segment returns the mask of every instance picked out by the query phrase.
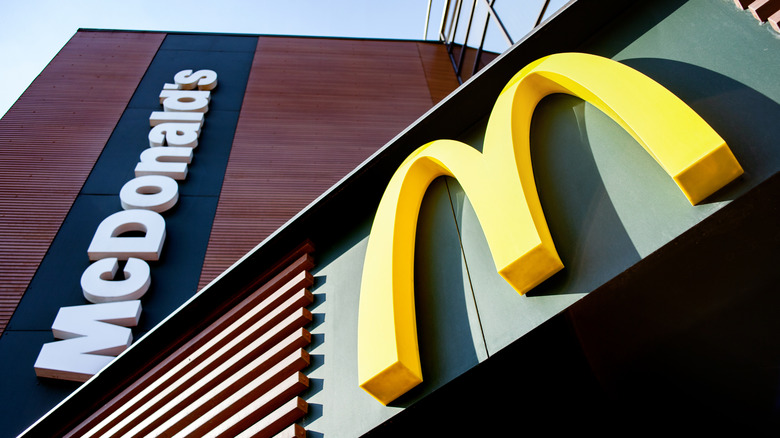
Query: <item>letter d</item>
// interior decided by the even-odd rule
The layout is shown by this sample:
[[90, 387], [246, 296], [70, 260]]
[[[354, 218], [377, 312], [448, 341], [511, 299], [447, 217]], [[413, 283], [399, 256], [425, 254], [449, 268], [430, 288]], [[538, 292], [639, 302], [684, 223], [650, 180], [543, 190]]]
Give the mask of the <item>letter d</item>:
[[[152, 211], [135, 209], [117, 212], [103, 220], [98, 227], [88, 248], [89, 260], [94, 261], [110, 257], [115, 257], [122, 260], [126, 260], [131, 257], [149, 261], [159, 260], [165, 236], [165, 221], [160, 214]], [[134, 231], [145, 233], [143, 237], [120, 236], [121, 234]]]

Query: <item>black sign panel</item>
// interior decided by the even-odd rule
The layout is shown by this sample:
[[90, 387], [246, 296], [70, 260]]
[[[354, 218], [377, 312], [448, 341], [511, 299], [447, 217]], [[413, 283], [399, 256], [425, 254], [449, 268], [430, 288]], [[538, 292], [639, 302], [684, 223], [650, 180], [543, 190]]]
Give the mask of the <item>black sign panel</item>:
[[218, 86], [212, 93], [209, 108], [186, 180], [179, 181], [179, 199], [175, 207], [161, 214], [166, 222], [166, 236], [160, 261], [150, 262], [152, 286], [141, 300], [143, 309], [139, 325], [133, 331], [136, 340], [196, 293], [204, 258], [257, 41], [256, 37], [176, 34], [167, 36], [138, 87], [30, 284], [0, 342], [0, 385], [7, 396], [13, 394], [18, 403], [8, 404], [0, 411], [0, 430], [15, 436], [78, 387], [78, 383], [36, 378], [33, 366], [42, 344], [54, 341], [51, 327], [59, 308], [89, 304], [82, 294], [79, 279], [90, 263], [86, 250], [99, 223], [108, 216], [122, 210], [119, 193], [123, 185], [135, 177], [134, 170], [141, 152], [148, 148], [149, 117], [153, 111], [163, 111], [158, 97], [165, 83], [173, 83], [175, 74], [184, 69], [210, 69], [218, 73]]

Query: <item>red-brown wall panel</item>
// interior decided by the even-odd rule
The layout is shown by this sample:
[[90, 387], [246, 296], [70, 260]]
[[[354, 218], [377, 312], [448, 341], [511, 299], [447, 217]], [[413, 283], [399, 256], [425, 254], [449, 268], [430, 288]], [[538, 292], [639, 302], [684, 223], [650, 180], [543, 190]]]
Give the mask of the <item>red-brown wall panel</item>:
[[[415, 42], [277, 37], [260, 37], [257, 47], [226, 173], [201, 277], [200, 287], [204, 286], [273, 232], [425, 112], [446, 93], [444, 82], [434, 78], [442, 74], [440, 54], [423, 44], [424, 54]], [[458, 85], [450, 68], [444, 75], [449, 75], [451, 90]], [[437, 69], [427, 75], [425, 70], [438, 59]], [[432, 94], [430, 83], [438, 89]]]
[[423, 66], [430, 93], [434, 104], [438, 103], [459, 86], [454, 70], [445, 45], [438, 43], [429, 43], [421, 42], [417, 43], [420, 56]]
[[0, 333], [2, 333], [59, 228], [165, 35], [157, 33], [100, 32], [78, 31], [0, 121]]

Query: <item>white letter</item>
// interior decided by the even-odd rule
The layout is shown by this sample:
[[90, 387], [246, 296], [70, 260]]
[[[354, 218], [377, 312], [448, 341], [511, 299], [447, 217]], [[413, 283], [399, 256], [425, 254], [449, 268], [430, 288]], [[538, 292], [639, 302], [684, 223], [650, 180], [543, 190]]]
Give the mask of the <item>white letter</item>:
[[179, 89], [194, 89], [197, 82], [197, 88], [201, 90], [213, 90], [217, 85], [217, 73], [211, 70], [199, 70], [193, 74], [191, 69], [189, 70], [182, 70], [175, 75], [174, 79]]
[[134, 178], [126, 183], [122, 188], [120, 192], [120, 199], [122, 208], [126, 210], [135, 209], [146, 209], [161, 213], [173, 207], [176, 203], [178, 199], [178, 185], [175, 180], [167, 176], [157, 175], [148, 175]]
[[123, 270], [125, 279], [113, 281], [119, 266], [117, 258], [106, 258], [98, 261], [89, 266], [83, 273], [81, 279], [81, 285], [85, 298], [92, 303], [100, 303], [135, 300], [140, 299], [149, 289], [151, 281], [149, 265], [145, 261], [135, 258], [129, 258]]
[[173, 90], [162, 90], [159, 95], [160, 101], [163, 105], [164, 111], [169, 112], [200, 112], [205, 113], [208, 111], [208, 107], [210, 96], [210, 91]]
[[150, 116], [150, 126], [154, 127], [162, 123], [191, 122], [197, 123], [202, 126], [204, 119], [204, 114], [197, 112], [176, 112], [154, 111]]
[[135, 176], [152, 175], [162, 175], [170, 177], [177, 180], [185, 180], [188, 170], [186, 165], [192, 161], [193, 152], [191, 148], [181, 147], [156, 147], [144, 150], [140, 155], [140, 160], [135, 169]]
[[200, 125], [193, 123], [164, 123], [155, 126], [150, 131], [148, 136], [150, 147], [158, 147], [166, 145], [170, 146], [195, 148], [198, 143], [198, 139], [200, 132]]
[[34, 366], [37, 376], [84, 382], [99, 371], [117, 355], [126, 349], [132, 341], [132, 329], [116, 326], [119, 325], [127, 327], [138, 325], [141, 309], [140, 301], [125, 301], [123, 302], [67, 307], [60, 309], [52, 327], [55, 338], [68, 340], [48, 343], [43, 345]]
[[[165, 221], [159, 213], [147, 210], [134, 209], [117, 212], [103, 220], [98, 227], [89, 246], [88, 251], [89, 258], [93, 261], [109, 257], [116, 257], [123, 260], [133, 257], [145, 260], [159, 260], [165, 236]], [[137, 231], [146, 233], [144, 237], [120, 237], [124, 232]]]

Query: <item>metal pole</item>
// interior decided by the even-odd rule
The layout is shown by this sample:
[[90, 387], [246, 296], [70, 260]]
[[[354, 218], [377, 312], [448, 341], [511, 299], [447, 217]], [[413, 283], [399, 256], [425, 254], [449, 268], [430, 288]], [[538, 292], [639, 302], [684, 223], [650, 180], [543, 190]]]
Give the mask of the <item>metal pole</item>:
[[458, 0], [456, 4], [455, 11], [451, 24], [449, 34], [447, 39], [445, 42], [446, 44], [450, 44], [454, 42], [455, 32], [459, 22], [460, 8], [461, 10], [462, 0]]
[[476, 1], [478, 0], [473, 0], [472, 5], [472, 9], [471, 9], [468, 21], [467, 26], [466, 32], [463, 44], [461, 48], [460, 58], [458, 64], [457, 73], [460, 77], [462, 69], [469, 36], [471, 28], [471, 24], [476, 7]]
[[489, 13], [496, 21], [499, 26], [501, 32], [507, 41], [511, 47], [514, 43], [505, 27], [501, 21], [498, 15], [495, 11], [489, 3], [488, 5], [488, 0], [483, 0], [486, 4]]
[[541, 9], [535, 24], [534, 28], [538, 26], [541, 22], [543, 18], [547, 8], [549, 4], [549, 0], [545, 0], [545, 1]]
[[[480, 39], [480, 43], [477, 50], [472, 71], [472, 76], [477, 72], [482, 53], [490, 17], [489, 12], [486, 12], [485, 21], [482, 31]], [[490, 0], [487, 6], [490, 7], [494, 4], [495, 0]]]
[[449, 9], [450, 0], [446, 0], [444, 4], [444, 7], [442, 13], [442, 17], [439, 30], [438, 35], [439, 40], [446, 43], [444, 33], [444, 28], [446, 23], [446, 19], [448, 15]]
[[427, 40], [427, 36], [430, 17], [431, 10], [432, 6], [432, 1], [434, 0], [429, 0], [426, 15], [424, 33], [423, 37], [423, 41]]

